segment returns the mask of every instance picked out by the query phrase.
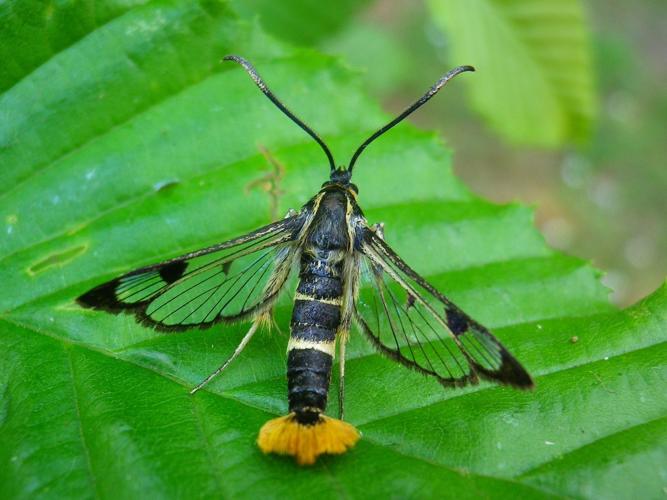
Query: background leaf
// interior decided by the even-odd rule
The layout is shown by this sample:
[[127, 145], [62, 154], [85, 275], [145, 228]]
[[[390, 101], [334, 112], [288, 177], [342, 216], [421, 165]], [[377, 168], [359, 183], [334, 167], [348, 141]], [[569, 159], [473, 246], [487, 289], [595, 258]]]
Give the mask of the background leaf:
[[243, 16], [250, 19], [259, 18], [264, 29], [270, 34], [286, 41], [301, 45], [310, 45], [315, 44], [337, 33], [351, 17], [372, 2], [368, 0], [340, 0], [328, 3], [315, 0], [290, 0], [279, 2], [268, 0], [232, 0], [233, 7]]
[[285, 174], [272, 177], [281, 191], [278, 212], [302, 205], [327, 177], [322, 151], [266, 101], [238, 67], [216, 63], [224, 53], [265, 54], [252, 59], [278, 95], [326, 137], [340, 162], [386, 117], [360, 92], [352, 74], [331, 58], [286, 49], [215, 2], [169, 1], [132, 8], [91, 31], [9, 85], [0, 98], [1, 190], [0, 276], [5, 291], [0, 299], [0, 498], [123, 497], [297, 497], [384, 496], [538, 498], [562, 495], [596, 497], [629, 491], [647, 498], [661, 495], [665, 477], [667, 288], [624, 312], [610, 307], [595, 270], [578, 260], [550, 251], [532, 226], [532, 212], [518, 205], [496, 206], [473, 196], [451, 175], [450, 154], [434, 136], [403, 125], [367, 150], [354, 175], [368, 220], [386, 222], [386, 238], [403, 257], [474, 316], [492, 328], [536, 377], [537, 389], [530, 394], [488, 385], [451, 392], [378, 356], [357, 333], [353, 336], [348, 367], [348, 417], [365, 435], [355, 450], [341, 457], [326, 457], [309, 469], [297, 468], [290, 459], [262, 455], [253, 442], [263, 421], [286, 411], [285, 350], [290, 303], [286, 296], [275, 315], [283, 331], [258, 336], [228, 372], [195, 398], [187, 392], [231, 353], [245, 331], [244, 325], [165, 336], [139, 326], [132, 319], [83, 310], [72, 302], [78, 294], [120, 272], [237, 235], [270, 220], [271, 194], [251, 186], [273, 172], [259, 150], [262, 145], [285, 165]]
[[580, 142], [589, 136], [596, 106], [594, 97], [592, 60], [588, 34], [579, 0], [475, 0], [467, 2], [456, 0], [428, 0], [435, 20], [451, 40], [453, 59], [458, 64], [473, 64], [480, 73], [469, 82], [472, 102], [495, 130], [513, 142], [551, 147], [574, 142]]

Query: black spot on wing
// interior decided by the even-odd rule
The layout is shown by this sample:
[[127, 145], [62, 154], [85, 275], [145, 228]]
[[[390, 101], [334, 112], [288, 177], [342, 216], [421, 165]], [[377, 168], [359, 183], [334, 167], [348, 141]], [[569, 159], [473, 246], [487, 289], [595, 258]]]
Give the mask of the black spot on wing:
[[167, 283], [169, 284], [173, 283], [182, 277], [188, 264], [184, 261], [176, 261], [160, 267], [159, 272], [160, 277]]
[[448, 327], [453, 334], [458, 336], [467, 331], [470, 325], [469, 318], [461, 311], [455, 307], [447, 307], [445, 313], [446, 311], [446, 315], [447, 323]]

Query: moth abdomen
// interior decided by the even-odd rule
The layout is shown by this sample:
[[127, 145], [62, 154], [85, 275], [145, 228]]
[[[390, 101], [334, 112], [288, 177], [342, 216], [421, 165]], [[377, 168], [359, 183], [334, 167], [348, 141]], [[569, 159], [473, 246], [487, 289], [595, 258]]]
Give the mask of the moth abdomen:
[[313, 421], [313, 415], [323, 413], [326, 408], [337, 329], [341, 321], [340, 305], [304, 296], [305, 300], [301, 299], [295, 301], [292, 317], [290, 340], [288, 346], [287, 370], [289, 411], [295, 413], [297, 421], [304, 423]]
[[313, 298], [309, 300], [299, 299], [295, 301], [292, 317], [292, 331], [296, 332], [303, 328], [310, 326], [318, 326], [335, 331], [338, 327], [340, 323], [340, 305], [332, 303], [328, 301]]
[[327, 404], [337, 332], [341, 322], [341, 299], [343, 291], [341, 279], [334, 276], [321, 276], [310, 273], [307, 269], [335, 269], [339, 264], [317, 265], [311, 255], [302, 260], [302, 270], [295, 300], [292, 316], [290, 338], [288, 345], [287, 370], [289, 414], [269, 421], [260, 430], [258, 444], [263, 451], [294, 455], [300, 464], [312, 464], [321, 453], [342, 453], [355, 444], [359, 437], [358, 431], [351, 424], [323, 415]]
[[339, 277], [321, 276], [317, 276], [310, 274], [302, 276], [296, 291], [296, 299], [313, 300], [331, 299], [333, 300], [340, 299], [343, 293], [343, 286], [342, 281]]
[[[317, 421], [317, 417], [325, 410], [327, 402], [327, 396], [330, 380], [333, 356], [329, 353], [314, 347], [296, 347], [302, 342], [306, 345], [314, 345], [318, 343], [311, 341], [298, 341], [289, 349], [287, 366], [289, 410], [294, 413], [297, 421], [303, 424], [311, 424]], [[333, 348], [333, 341], [323, 341], [326, 349], [330, 344]]]
[[318, 326], [319, 325], [308, 325], [304, 328], [299, 328], [298, 330], [294, 330], [290, 338], [293, 343], [300, 342], [307, 342], [324, 343], [335, 342], [336, 335], [336, 331], [332, 329]]

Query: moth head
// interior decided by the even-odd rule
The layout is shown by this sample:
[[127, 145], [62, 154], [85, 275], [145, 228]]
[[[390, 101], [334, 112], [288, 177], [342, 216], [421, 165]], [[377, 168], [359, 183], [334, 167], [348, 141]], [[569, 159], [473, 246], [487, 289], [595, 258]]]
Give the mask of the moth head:
[[330, 182], [343, 185], [349, 185], [351, 177], [351, 172], [343, 167], [341, 166], [331, 172], [330, 177]]
[[322, 188], [325, 189], [329, 187], [337, 187], [344, 190], [351, 191], [355, 198], [358, 193], [358, 187], [354, 184], [350, 182], [351, 176], [351, 172], [347, 169], [341, 166], [331, 172], [330, 180], [322, 184]]

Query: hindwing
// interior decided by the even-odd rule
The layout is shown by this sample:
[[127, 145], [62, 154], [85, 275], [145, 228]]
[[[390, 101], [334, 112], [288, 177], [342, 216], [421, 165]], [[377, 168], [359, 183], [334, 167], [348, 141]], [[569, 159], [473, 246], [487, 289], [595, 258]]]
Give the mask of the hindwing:
[[365, 226], [358, 229], [357, 246], [363, 257], [367, 286], [361, 290], [355, 306], [355, 318], [361, 329], [381, 352], [404, 365], [426, 375], [432, 376], [445, 386], [459, 386], [478, 383], [480, 378], [521, 388], [531, 388], [533, 383], [528, 373], [501, 343], [483, 326], [475, 321], [409, 267], [388, 245], [375, 230]]

